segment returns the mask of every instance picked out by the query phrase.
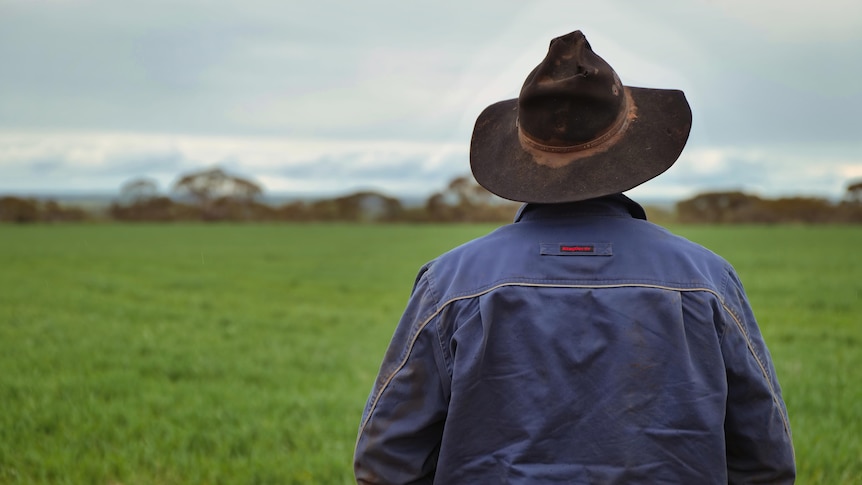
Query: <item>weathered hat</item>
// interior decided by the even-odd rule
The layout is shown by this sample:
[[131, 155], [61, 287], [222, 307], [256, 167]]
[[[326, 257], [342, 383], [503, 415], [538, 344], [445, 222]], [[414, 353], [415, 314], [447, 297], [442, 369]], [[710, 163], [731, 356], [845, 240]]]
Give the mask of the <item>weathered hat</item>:
[[486, 108], [477, 119], [472, 136], [470, 155], [471, 169], [477, 181], [491, 192], [507, 199], [524, 202], [547, 203], [571, 202], [626, 191], [666, 171], [678, 158], [687, 140], [691, 125], [691, 111], [682, 91], [624, 86], [611, 66], [595, 53], [582, 33], [576, 31], [551, 41], [547, 56], [528, 76], [517, 99], [501, 101]]

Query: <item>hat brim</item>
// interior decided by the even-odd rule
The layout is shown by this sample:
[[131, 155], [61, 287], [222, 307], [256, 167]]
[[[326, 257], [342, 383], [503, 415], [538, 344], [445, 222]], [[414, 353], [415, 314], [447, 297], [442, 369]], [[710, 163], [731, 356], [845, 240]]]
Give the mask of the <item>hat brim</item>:
[[627, 191], [665, 172], [676, 161], [685, 145], [690, 131], [692, 118], [691, 111], [682, 91], [673, 90], [624, 87], [634, 105], [634, 113], [623, 132], [600, 149], [587, 154], [574, 152], [562, 163], [552, 167], [539, 161], [535, 155], [520, 143], [518, 131], [518, 99], [498, 102], [486, 108], [477, 119], [472, 136], [470, 152], [471, 169], [478, 183], [494, 194], [509, 200], [534, 203], [551, 203], [572, 202]]

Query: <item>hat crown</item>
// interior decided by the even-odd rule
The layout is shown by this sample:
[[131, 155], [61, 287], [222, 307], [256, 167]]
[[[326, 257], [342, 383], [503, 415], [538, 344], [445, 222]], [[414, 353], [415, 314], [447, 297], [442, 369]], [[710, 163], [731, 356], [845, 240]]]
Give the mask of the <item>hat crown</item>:
[[470, 146], [470, 167], [478, 183], [491, 192], [506, 199], [531, 203], [558, 203], [578, 201], [626, 191], [663, 173], [678, 159], [688, 137], [692, 122], [691, 110], [683, 92], [675, 89], [656, 89], [624, 86], [612, 68], [594, 52], [582, 33], [576, 31], [553, 40], [544, 59], [528, 76], [522, 87], [519, 98], [500, 101], [485, 108], [476, 120]]
[[520, 130], [535, 141], [548, 146], [561, 147], [583, 144], [598, 138], [613, 128], [625, 114], [625, 97], [622, 83], [616, 73], [606, 61], [593, 52], [589, 43], [579, 30], [552, 40], [546, 57], [530, 74], [523, 85], [518, 100], [518, 121]]

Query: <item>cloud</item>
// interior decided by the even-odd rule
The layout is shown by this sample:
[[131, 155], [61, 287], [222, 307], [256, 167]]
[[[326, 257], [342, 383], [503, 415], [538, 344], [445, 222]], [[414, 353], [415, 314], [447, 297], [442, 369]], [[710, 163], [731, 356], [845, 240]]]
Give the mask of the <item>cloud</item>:
[[497, 100], [516, 97], [526, 74], [544, 57], [550, 38], [582, 28], [597, 52], [611, 63], [627, 85], [684, 89], [694, 112], [692, 135], [682, 161], [648, 186], [677, 194], [707, 187], [741, 185], [764, 191], [840, 192], [841, 179], [856, 173], [861, 159], [856, 116], [862, 109], [862, 31], [862, 5], [852, 0], [823, 0], [817, 3], [729, 0], [725, 2], [658, 0], [650, 2], [541, 0], [533, 2], [470, 1], [406, 2], [371, 0], [366, 2], [249, 0], [245, 2], [62, 0], [40, 1], [8, 0], [0, 5], [0, 190], [86, 188], [113, 190], [131, 176], [149, 175], [168, 185], [179, 172], [216, 165], [253, 175], [271, 191], [345, 190], [362, 185], [402, 192], [424, 191], [447, 177], [466, 173], [471, 128], [480, 111]]
[[154, 178], [165, 184], [178, 173], [195, 165], [172, 142], [170, 137], [139, 136], [127, 134], [93, 134], [0, 133], [0, 190], [12, 192], [50, 192], [91, 191], [106, 192], [113, 191], [130, 178], [147, 176]]
[[422, 194], [441, 189], [450, 179], [468, 172], [467, 147], [442, 143], [417, 143], [381, 140], [339, 140], [292, 139], [269, 137], [211, 137], [141, 134], [71, 133], [47, 135], [39, 133], [0, 133], [0, 191], [112, 191], [131, 178], [148, 176], [167, 188], [181, 174], [214, 166], [219, 166], [262, 183], [269, 192], [324, 193], [344, 192], [361, 188], [380, 190], [399, 195], [417, 192]]
[[[260, 182], [268, 193], [334, 194], [360, 190], [377, 190], [394, 195], [426, 196], [443, 188], [453, 178], [469, 173], [468, 146], [463, 144], [382, 140], [328, 140], [269, 137], [214, 137], [141, 134], [71, 133], [57, 135], [0, 133], [0, 191], [74, 191], [95, 190], [111, 193], [133, 177], [149, 176], [168, 188], [181, 173], [217, 166]], [[767, 196], [806, 195], [836, 198], [841, 196], [849, 182], [862, 175], [862, 160], [845, 153], [862, 153], [862, 143], [844, 146], [823, 145], [723, 146], [687, 148], [678, 162], [664, 174], [633, 190], [632, 194], [665, 199], [685, 197], [707, 190], [743, 190]]]
[[442, 189], [454, 178], [469, 172], [466, 152], [462, 150], [452, 150], [442, 147], [428, 151], [383, 151], [353, 152], [336, 155], [324, 155], [316, 159], [297, 164], [292, 164], [275, 171], [263, 171], [263, 178], [276, 189], [294, 192], [309, 192], [320, 191], [332, 193], [364, 189], [380, 190], [391, 194], [405, 196], [424, 196]]
[[777, 6], [776, 1], [727, 8], [713, 2], [653, 2], [648, 5], [616, 2], [586, 4], [559, 0], [527, 3], [478, 1], [469, 3], [446, 1], [418, 5], [379, 0], [356, 5], [333, 1], [301, 2], [248, 1], [240, 9], [235, 2], [136, 2], [92, 0], [77, 2], [4, 2], [0, 7], [0, 61], [5, 69], [0, 81], [0, 126], [9, 129], [108, 130], [175, 133], [355, 138], [465, 139], [481, 109], [497, 100], [516, 96], [525, 76], [543, 56], [550, 37], [582, 27], [599, 53], [615, 65], [626, 83], [651, 87], [680, 87], [690, 93], [698, 121], [717, 140], [841, 137], [853, 139], [847, 124], [861, 107], [862, 88], [849, 81], [862, 75], [862, 62], [854, 53], [860, 49], [860, 7], [847, 0], [825, 0], [809, 6]]
[[[686, 149], [680, 159], [664, 174], [631, 192], [653, 198], [668, 199], [693, 196], [698, 192], [739, 190], [767, 197], [809, 196], [836, 199], [842, 196], [848, 184], [862, 174], [862, 159], [848, 159], [838, 151], [820, 150], [807, 146], [783, 145], [766, 148], [738, 147], [717, 147], [702, 149]], [[856, 146], [857, 153], [862, 153], [862, 142]]]

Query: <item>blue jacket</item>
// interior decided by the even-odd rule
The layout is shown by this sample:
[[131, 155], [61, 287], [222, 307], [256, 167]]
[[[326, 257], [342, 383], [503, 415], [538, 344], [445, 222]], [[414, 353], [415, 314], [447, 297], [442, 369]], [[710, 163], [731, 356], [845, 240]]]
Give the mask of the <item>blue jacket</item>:
[[662, 484], [793, 483], [796, 472], [789, 422], [771, 358], [736, 273], [726, 261], [711, 252], [646, 221], [642, 208], [620, 194], [578, 203], [524, 206], [515, 222], [448, 252], [421, 268], [406, 309], [396, 329], [364, 411], [355, 450], [354, 472], [358, 483], [520, 484], [633, 483]]

